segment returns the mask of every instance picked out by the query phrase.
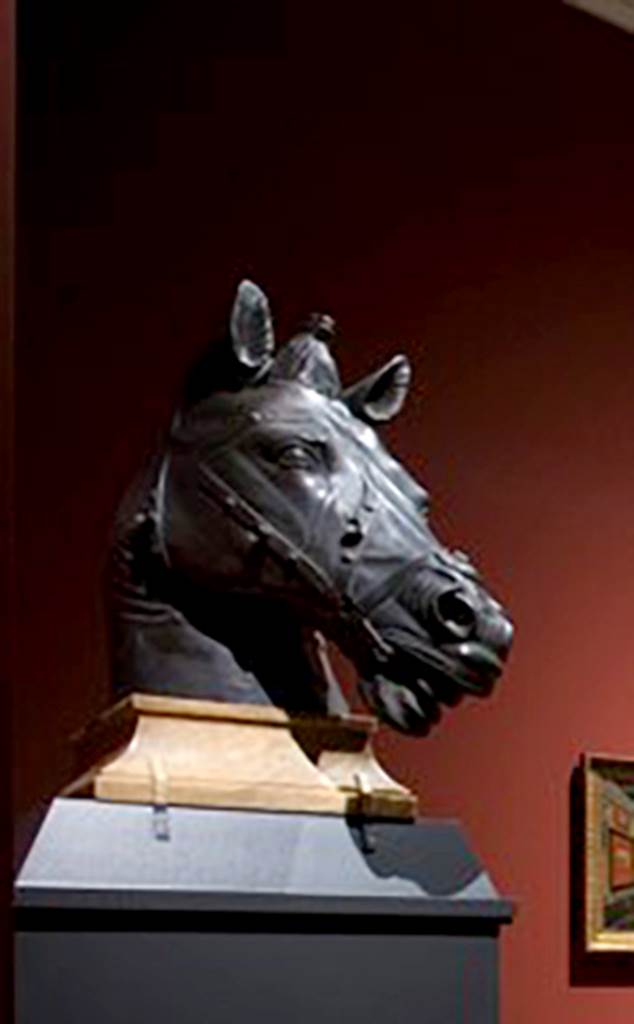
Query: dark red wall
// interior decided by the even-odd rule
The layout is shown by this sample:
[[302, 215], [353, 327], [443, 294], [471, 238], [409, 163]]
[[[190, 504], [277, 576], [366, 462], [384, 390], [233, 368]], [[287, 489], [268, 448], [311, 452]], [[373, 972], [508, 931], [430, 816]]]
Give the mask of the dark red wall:
[[15, 605], [14, 520], [15, 506], [14, 483], [14, 198], [15, 115], [15, 13], [13, 0], [1, 0], [0, 5], [0, 482], [0, 698], [2, 709], [0, 716], [0, 865], [0, 1019], [11, 1014], [12, 967], [10, 917], [9, 911], [12, 887], [11, 836], [12, 805], [10, 776], [12, 768], [10, 714], [10, 693], [15, 671]]
[[182, 372], [212, 328], [221, 326], [237, 279], [249, 273], [270, 292], [284, 329], [309, 308], [331, 309], [342, 324], [341, 361], [350, 378], [403, 347], [414, 360], [417, 388], [390, 437], [399, 455], [417, 470], [433, 492], [438, 532], [471, 550], [518, 622], [512, 665], [494, 699], [454, 710], [431, 738], [417, 743], [386, 734], [380, 744], [394, 771], [418, 788], [425, 813], [460, 817], [503, 892], [518, 898], [519, 915], [503, 942], [502, 988], [504, 1024], [630, 1024], [634, 1016], [634, 969], [599, 975], [599, 985], [570, 985], [568, 919], [568, 789], [571, 769], [583, 749], [632, 754], [634, 745], [634, 154], [631, 99], [634, 87], [634, 50], [630, 38], [556, 2], [389, 5], [246, 3], [223, 15], [204, 3], [105, 5], [43, 4], [26, 0], [21, 25], [20, 267], [18, 356], [19, 668], [16, 690], [16, 771], [19, 836], [23, 842], [41, 804], [66, 777], [65, 737], [106, 700], [107, 686], [99, 592], [100, 568], [115, 499], [166, 417]]

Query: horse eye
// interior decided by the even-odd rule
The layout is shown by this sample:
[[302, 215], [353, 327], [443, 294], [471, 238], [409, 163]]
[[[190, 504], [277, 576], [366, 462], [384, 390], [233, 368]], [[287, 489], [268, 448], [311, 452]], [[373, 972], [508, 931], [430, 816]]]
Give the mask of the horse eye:
[[315, 465], [316, 459], [315, 453], [310, 449], [297, 443], [286, 445], [286, 446], [278, 450], [276, 458], [278, 465], [287, 469], [310, 469]]

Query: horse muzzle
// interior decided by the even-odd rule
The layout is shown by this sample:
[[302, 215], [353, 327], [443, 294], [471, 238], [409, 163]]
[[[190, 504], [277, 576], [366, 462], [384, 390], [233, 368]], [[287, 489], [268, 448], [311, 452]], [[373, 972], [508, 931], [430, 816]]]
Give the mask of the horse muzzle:
[[425, 734], [440, 717], [442, 705], [454, 706], [466, 695], [482, 697], [489, 695], [501, 673], [511, 648], [514, 627], [502, 606], [487, 594], [469, 563], [469, 571], [464, 572], [462, 559], [456, 563], [447, 555], [433, 567], [425, 566], [408, 575], [400, 589], [372, 618], [381, 636], [393, 653], [386, 664], [379, 667], [372, 677], [361, 684], [361, 692], [374, 710], [396, 728], [408, 733]]

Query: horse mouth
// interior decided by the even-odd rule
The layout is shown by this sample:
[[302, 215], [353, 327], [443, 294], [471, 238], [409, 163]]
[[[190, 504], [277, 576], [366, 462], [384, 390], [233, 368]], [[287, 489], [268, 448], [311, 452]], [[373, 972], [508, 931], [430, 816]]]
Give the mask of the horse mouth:
[[503, 661], [494, 651], [478, 641], [467, 641], [431, 650], [425, 650], [419, 658], [427, 671], [437, 672], [447, 677], [467, 693], [477, 696], [487, 696], [491, 691], [503, 668]]
[[503, 668], [503, 661], [497, 653], [479, 641], [466, 641], [441, 647], [430, 647], [421, 641], [414, 641], [412, 636], [384, 636], [393, 651], [392, 657], [360, 681], [360, 692], [372, 711], [393, 727], [407, 734], [426, 735], [432, 726], [440, 720], [443, 706], [454, 707], [467, 695], [484, 697], [490, 694]]

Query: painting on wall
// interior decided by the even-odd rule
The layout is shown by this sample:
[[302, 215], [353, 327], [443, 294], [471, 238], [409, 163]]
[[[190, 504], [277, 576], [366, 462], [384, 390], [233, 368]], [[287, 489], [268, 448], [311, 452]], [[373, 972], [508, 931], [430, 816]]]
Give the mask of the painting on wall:
[[618, 951], [634, 951], [634, 760], [586, 753], [583, 760], [585, 831], [585, 944], [587, 952]]

